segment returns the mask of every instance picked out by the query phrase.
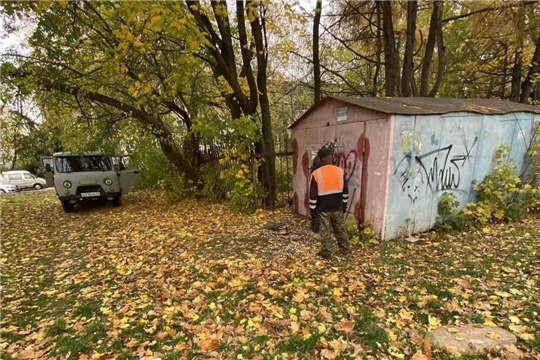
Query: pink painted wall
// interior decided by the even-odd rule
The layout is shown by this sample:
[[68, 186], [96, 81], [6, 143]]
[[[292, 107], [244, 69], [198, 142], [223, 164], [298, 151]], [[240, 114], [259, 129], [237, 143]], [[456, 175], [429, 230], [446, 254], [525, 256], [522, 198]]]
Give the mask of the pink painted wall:
[[388, 115], [384, 120], [370, 121], [366, 121], [366, 138], [369, 143], [369, 147], [368, 168], [366, 173], [367, 177], [365, 215], [365, 219], [370, 220], [375, 231], [382, 237], [385, 221], [387, 192], [389, 179], [388, 174], [390, 153], [389, 148], [391, 142], [390, 119]]
[[[348, 104], [335, 99], [329, 99], [293, 127], [293, 170], [294, 204], [296, 212], [303, 215], [309, 215], [308, 204], [309, 169], [317, 150], [327, 141], [335, 141], [338, 146], [338, 156], [339, 164], [345, 171], [349, 186], [349, 211], [360, 221], [364, 219], [370, 220], [375, 231], [380, 234], [384, 226], [385, 200], [388, 178], [388, 154], [390, 130], [388, 115]], [[339, 108], [347, 108], [347, 120], [338, 122], [337, 117]]]

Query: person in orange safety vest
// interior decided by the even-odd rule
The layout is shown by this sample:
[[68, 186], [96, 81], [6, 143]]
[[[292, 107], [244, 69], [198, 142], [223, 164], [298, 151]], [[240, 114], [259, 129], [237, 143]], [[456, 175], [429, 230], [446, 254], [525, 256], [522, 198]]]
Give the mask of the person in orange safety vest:
[[334, 149], [323, 147], [318, 151], [318, 155], [321, 160], [321, 167], [314, 171], [311, 176], [309, 205], [312, 218], [320, 217], [320, 226], [319, 235], [321, 238], [321, 249], [318, 255], [328, 260], [332, 256], [330, 238], [332, 229], [337, 239], [339, 248], [341, 253], [346, 255], [350, 252], [347, 232], [343, 213], [346, 212], [349, 194], [346, 180], [344, 170], [334, 165]]

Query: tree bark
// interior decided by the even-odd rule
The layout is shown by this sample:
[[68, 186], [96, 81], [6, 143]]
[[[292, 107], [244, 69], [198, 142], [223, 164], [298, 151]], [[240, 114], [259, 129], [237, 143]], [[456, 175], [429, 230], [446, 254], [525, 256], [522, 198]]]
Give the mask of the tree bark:
[[[263, 169], [263, 185], [267, 193], [265, 201], [266, 206], [274, 207], [276, 200], [275, 158], [274, 153], [274, 143], [272, 133], [272, 127], [270, 105], [268, 97], [267, 82], [267, 65], [268, 55], [266, 39], [266, 29], [264, 21], [264, 16], [255, 16], [250, 22], [256, 49], [257, 69], [257, 83], [262, 122], [262, 153], [264, 161], [262, 165]], [[247, 6], [257, 6], [257, 1], [248, 1]]]
[[[200, 11], [201, 7], [200, 1], [190, 1], [186, 0], [185, 3], [193, 17], [200, 31], [207, 34], [208, 43], [205, 47], [215, 61], [212, 65], [214, 76], [217, 80], [222, 76], [233, 89], [233, 94], [223, 94], [233, 119], [237, 119], [242, 115], [251, 117], [252, 121], [257, 121], [257, 106], [261, 104], [262, 130], [262, 141], [254, 145], [256, 153], [264, 158], [262, 166], [262, 179], [267, 195], [266, 204], [273, 207], [276, 196], [274, 149], [273, 145], [270, 108], [266, 86], [267, 70], [267, 50], [263, 32], [264, 24], [264, 16], [260, 15], [256, 8], [257, 3], [249, 0], [245, 9], [243, 1], [236, 1], [236, 14], [238, 25], [238, 36], [242, 60], [240, 76], [245, 77], [248, 85], [248, 94], [246, 94], [240, 85], [236, 69], [237, 64], [232, 62], [234, 51], [234, 47], [232, 43], [231, 27], [228, 21], [226, 2], [212, 3], [213, 15], [218, 26], [219, 34], [215, 31], [211, 21], [205, 13]], [[253, 53], [247, 34], [246, 25], [246, 13], [247, 9], [249, 20], [257, 54], [256, 57], [258, 66], [256, 79], [251, 64]]]
[[540, 73], [540, 35], [539, 33], [536, 42], [536, 48], [526, 77], [521, 86], [521, 95], [519, 101], [522, 103], [527, 103], [534, 84], [533, 85], [533, 80], [536, 76], [536, 75]]
[[408, 2], [407, 19], [407, 24], [406, 41], [402, 75], [402, 93], [404, 97], [414, 96], [413, 88], [414, 78], [414, 68], [413, 57], [415, 45], [416, 17], [417, 18], [417, 0], [411, 0]]
[[522, 49], [520, 50], [516, 50], [514, 54], [514, 64], [512, 68], [511, 79], [511, 91], [510, 100], [516, 102], [520, 101], [520, 87], [521, 83], [522, 65], [522, 57], [521, 53]]
[[17, 154], [17, 150], [15, 148], [14, 152], [10, 168], [10, 170], [14, 170], [15, 168], [18, 156]]
[[505, 99], [506, 93], [505, 94], [506, 84], [507, 75], [508, 61], [508, 46], [505, 44], [503, 44], [504, 48], [504, 56], [503, 73], [501, 81], [500, 99]]
[[[256, 81], [253, 72], [251, 64], [253, 53], [249, 47], [247, 33], [245, 25], [245, 10], [243, 1], [236, 1], [237, 9], [238, 30], [243, 63], [242, 72], [247, 79], [249, 90], [249, 99], [243, 110], [244, 111], [244, 115], [251, 116], [256, 113], [258, 104], [258, 94]], [[236, 64], [231, 65], [236, 67]], [[214, 15], [218, 17], [218, 14]]]
[[398, 52], [396, 46], [395, 35], [393, 26], [392, 7], [392, 1], [378, 1], [380, 7], [381, 7], [383, 22], [384, 43], [385, 65], [385, 95], [391, 97], [400, 96], [401, 93], [399, 85], [400, 81], [399, 62]]
[[[443, 40], [442, 23], [439, 22], [439, 29], [437, 38], [438, 56], [438, 68], [435, 83], [429, 95], [431, 97], [435, 97], [437, 94], [443, 78], [445, 70], [446, 63], [445, 50]], [[441, 16], [442, 14], [442, 7], [441, 9]]]
[[376, 98], [378, 95], [378, 81], [380, 72], [381, 64], [382, 43], [381, 41], [382, 37], [381, 30], [381, 8], [379, 3], [376, 4], [377, 20], [377, 57], [374, 77], [373, 78], [373, 82], [372, 95]]
[[172, 164], [183, 174], [187, 180], [191, 180], [193, 183], [197, 185], [199, 181], [199, 175], [198, 168], [189, 163], [178, 148], [174, 144], [172, 140], [172, 136], [168, 136], [168, 134], [163, 134], [157, 138], [161, 149], [163, 153], [169, 161]]
[[317, 0], [316, 5], [314, 20], [313, 31], [313, 55], [314, 77], [314, 103], [317, 103], [321, 98], [321, 75], [320, 70], [319, 47], [319, 27], [321, 15], [322, 4], [322, 0]]
[[522, 80], [523, 55], [524, 45], [524, 37], [525, 15], [525, 9], [523, 3], [520, 2], [518, 9], [516, 22], [515, 41], [514, 64], [512, 69], [511, 82], [511, 91], [510, 100], [516, 102], [520, 101], [520, 88]]
[[[214, 75], [218, 77], [222, 76], [232, 88], [235, 96], [242, 107], [243, 112], [247, 115], [247, 109], [252, 108], [253, 99], [251, 99], [245, 94], [240, 85], [236, 68], [236, 63], [231, 63], [231, 53], [234, 53], [234, 49], [228, 49], [224, 53], [223, 50], [226, 46], [224, 42], [214, 29], [212, 23], [206, 14], [200, 12], [201, 6], [200, 1], [186, 1], [185, 3], [196, 22], [197, 26], [201, 32], [207, 34], [208, 43], [205, 47], [216, 62], [210, 64], [215, 71]], [[246, 47], [241, 47], [244, 66], [246, 66], [246, 55], [251, 60], [246, 40]], [[215, 12], [214, 17], [222, 17], [221, 13], [216, 7], [212, 7]], [[227, 32], [231, 32], [230, 27], [223, 26], [221, 30]], [[249, 83], [253, 83], [253, 76], [246, 76]]]
[[422, 65], [420, 88], [420, 96], [427, 96], [429, 91], [429, 83], [431, 72], [432, 60], [439, 32], [442, 25], [442, 1], [438, 0], [433, 2], [433, 8], [430, 23], [430, 27], [423, 60]]

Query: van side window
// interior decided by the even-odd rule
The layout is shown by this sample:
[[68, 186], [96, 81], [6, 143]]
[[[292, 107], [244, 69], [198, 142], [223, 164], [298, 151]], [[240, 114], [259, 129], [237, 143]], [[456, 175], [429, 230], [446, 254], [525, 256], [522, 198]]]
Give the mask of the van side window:
[[8, 174], [8, 179], [10, 180], [14, 180], [14, 181], [18, 180], [22, 180], [22, 175], [20, 174]]
[[28, 180], [30, 179], [34, 179], [35, 177], [33, 175], [26, 173], [24, 174], [22, 175], [24, 175], [24, 179]]

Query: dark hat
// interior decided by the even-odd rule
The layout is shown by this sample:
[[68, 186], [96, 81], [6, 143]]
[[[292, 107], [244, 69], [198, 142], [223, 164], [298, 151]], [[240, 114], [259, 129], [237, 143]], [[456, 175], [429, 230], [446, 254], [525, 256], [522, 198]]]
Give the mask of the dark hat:
[[327, 147], [323, 147], [317, 152], [318, 157], [322, 159], [328, 156], [329, 156], [333, 155], [334, 151], [334, 149]]

